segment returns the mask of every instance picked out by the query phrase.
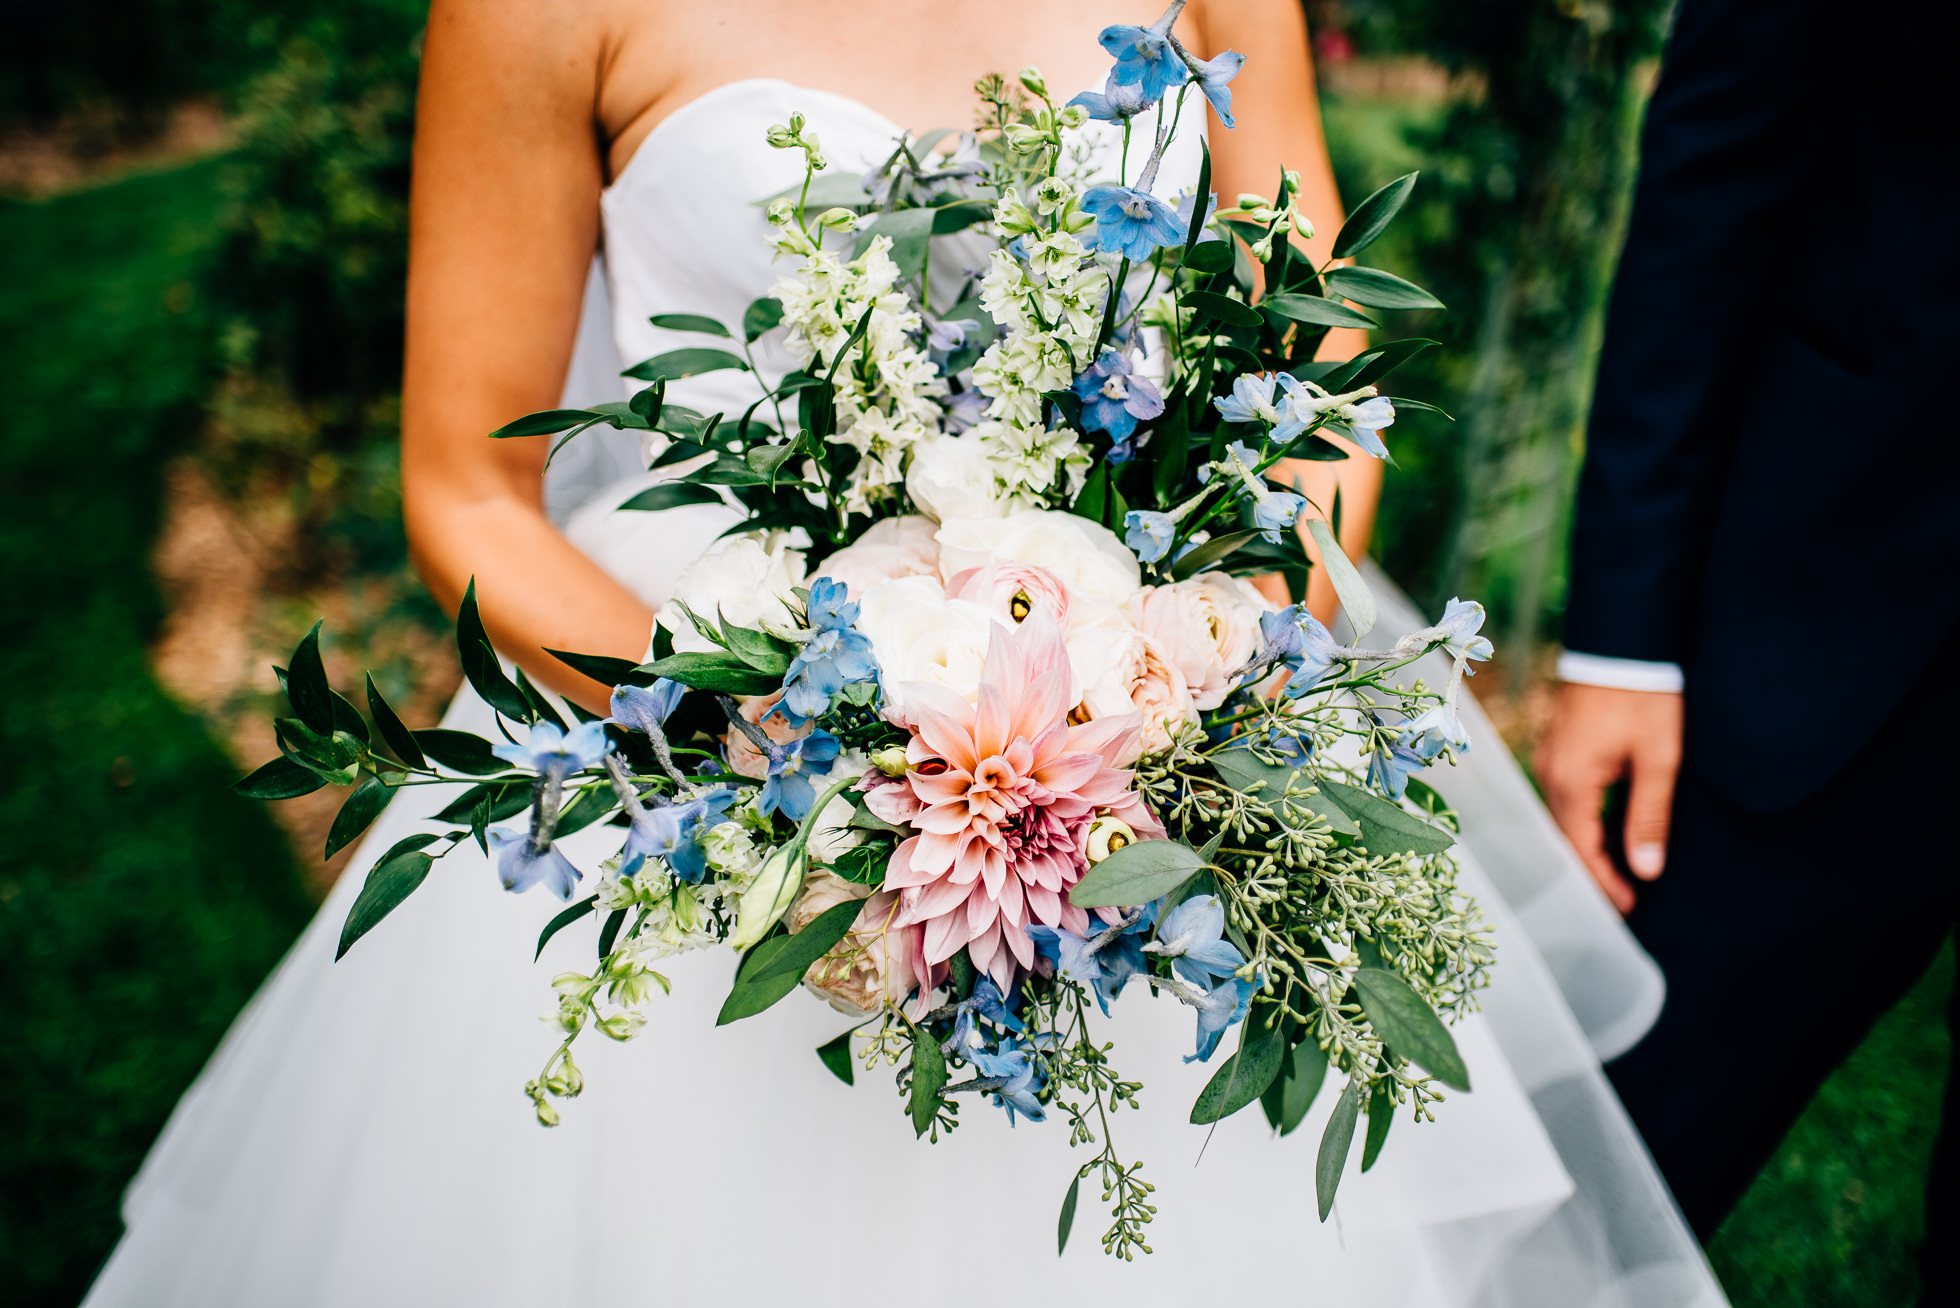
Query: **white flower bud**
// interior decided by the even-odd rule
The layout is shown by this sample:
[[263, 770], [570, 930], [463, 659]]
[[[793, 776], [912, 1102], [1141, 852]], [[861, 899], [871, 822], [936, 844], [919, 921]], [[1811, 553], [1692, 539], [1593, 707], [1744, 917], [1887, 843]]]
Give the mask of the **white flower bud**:
[[794, 148], [800, 145], [798, 138], [801, 126], [800, 119], [792, 118], [792, 126], [771, 126], [766, 133], [767, 143], [773, 148], [781, 149]]
[[1117, 851], [1135, 842], [1135, 832], [1130, 826], [1119, 819], [1109, 816], [1105, 816], [1095, 820], [1091, 826], [1087, 841], [1086, 857], [1090, 864], [1099, 863]]
[[1089, 121], [1088, 109], [1080, 105], [1070, 104], [1060, 109], [1057, 123], [1064, 130], [1077, 130]]
[[788, 224], [795, 218], [795, 204], [786, 197], [779, 197], [770, 202], [766, 210], [766, 218], [772, 225], [781, 226]]
[[832, 207], [817, 217], [817, 223], [824, 228], [835, 231], [849, 231], [855, 228], [858, 216], [851, 210], [843, 207]]
[[1061, 220], [1062, 229], [1072, 234], [1081, 232], [1094, 225], [1097, 221], [1094, 216], [1086, 211], [1078, 209], [1066, 214]]
[[879, 750], [870, 755], [870, 761], [873, 767], [885, 776], [893, 778], [903, 777], [910, 769], [906, 748], [902, 746], [892, 746]]
[[1024, 124], [1010, 124], [1004, 130], [1004, 137], [1009, 148], [1020, 153], [1034, 153], [1043, 148], [1048, 142], [1047, 135], [1035, 128]]
[[727, 940], [730, 947], [744, 952], [758, 943], [794, 902], [803, 879], [803, 849], [795, 846], [795, 858], [791, 857], [792, 846], [784, 845], [772, 851], [756, 878], [742, 895], [738, 906], [736, 927]]
[[1021, 69], [1018, 76], [1022, 86], [1026, 88], [1028, 92], [1039, 97], [1046, 97], [1047, 91], [1045, 82], [1038, 68], [1032, 64]]
[[1300, 211], [1296, 209], [1292, 215], [1292, 224], [1295, 230], [1305, 239], [1312, 239], [1315, 234], [1315, 228], [1309, 219]]

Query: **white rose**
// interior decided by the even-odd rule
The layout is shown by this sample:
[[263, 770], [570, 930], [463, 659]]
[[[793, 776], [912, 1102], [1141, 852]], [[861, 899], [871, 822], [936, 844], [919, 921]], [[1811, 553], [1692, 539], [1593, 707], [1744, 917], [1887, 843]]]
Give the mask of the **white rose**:
[[845, 584], [852, 599], [861, 596], [875, 584], [900, 578], [924, 575], [936, 576], [939, 548], [936, 538], [937, 525], [931, 520], [914, 514], [879, 520], [850, 545], [826, 558], [816, 573]]
[[944, 685], [970, 702], [974, 701], [995, 623], [990, 611], [975, 602], [946, 599], [938, 579], [931, 577], [912, 577], [885, 582], [868, 589], [861, 598], [858, 629], [870, 639], [888, 695], [901, 700], [905, 683], [928, 682]]
[[906, 491], [921, 512], [940, 522], [953, 517], [998, 518], [1013, 510], [1017, 502], [1002, 492], [994, 467], [981, 440], [940, 434], [922, 440], [913, 445], [911, 465], [906, 477]]
[[672, 635], [676, 652], [713, 652], [720, 648], [701, 635], [681, 610], [683, 605], [710, 624], [723, 617], [733, 626], [788, 632], [799, 626], [793, 615], [794, 589], [805, 581], [804, 555], [790, 546], [787, 532], [753, 532], [722, 538], [676, 578], [674, 599], [659, 612], [658, 620]]
[[1131, 617], [1167, 661], [1177, 666], [1198, 709], [1216, 708], [1234, 688], [1234, 673], [1250, 659], [1259, 646], [1259, 618], [1273, 607], [1249, 582], [1217, 572], [1206, 572], [1188, 580], [1143, 591], [1130, 606]]
[[1045, 569], [1067, 588], [1070, 602], [1069, 623], [1071, 632], [1104, 623], [1137, 595], [1141, 585], [1140, 565], [1135, 555], [1108, 529], [1068, 512], [1026, 509], [1002, 519], [955, 518], [943, 520], [938, 534], [941, 574], [948, 579], [968, 569], [995, 563], [1026, 563]]

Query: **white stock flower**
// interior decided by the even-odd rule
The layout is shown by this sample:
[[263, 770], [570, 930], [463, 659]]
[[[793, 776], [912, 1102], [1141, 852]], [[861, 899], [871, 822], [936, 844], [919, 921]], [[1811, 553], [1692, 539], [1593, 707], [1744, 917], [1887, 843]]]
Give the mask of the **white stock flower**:
[[672, 634], [676, 652], [712, 652], [719, 648], [698, 632], [681, 609], [683, 605], [712, 625], [720, 617], [737, 626], [785, 632], [799, 628], [792, 611], [794, 588], [804, 583], [805, 569], [803, 554], [790, 546], [787, 532], [751, 532], [722, 538], [678, 575], [673, 598], [658, 614], [660, 624]]

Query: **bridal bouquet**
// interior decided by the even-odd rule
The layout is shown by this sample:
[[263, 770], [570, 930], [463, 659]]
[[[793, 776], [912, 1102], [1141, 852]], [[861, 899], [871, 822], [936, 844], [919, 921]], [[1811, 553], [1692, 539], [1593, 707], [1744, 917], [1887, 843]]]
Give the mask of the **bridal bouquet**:
[[[613, 689], [606, 718], [555, 702], [498, 663], [468, 593], [457, 626], [467, 680], [499, 714], [503, 739], [405, 727], [368, 681], [372, 728], [325, 680], [315, 626], [282, 674], [293, 712], [278, 724], [282, 756], [239, 784], [265, 798], [351, 784], [328, 853], [355, 839], [400, 787], [476, 780], [436, 816], [445, 829], [408, 836], [379, 858], [343, 929], [343, 953], [416, 889], [442, 854], [476, 843], [513, 892], [540, 885], [567, 902], [538, 940], [596, 918], [596, 966], [555, 979], [561, 1040], [525, 1090], [546, 1125], [583, 1086], [572, 1045], [588, 1029], [625, 1041], [644, 1023], [666, 956], [723, 943], [742, 954], [721, 1022], [754, 1016], [804, 986], [847, 1015], [851, 1028], [815, 1052], [839, 1078], [890, 1063], [916, 1133], [951, 1131], [966, 1095], [1037, 1123], [1053, 1116], [1090, 1155], [1067, 1186], [1058, 1237], [1065, 1244], [1084, 1177], [1114, 1210], [1105, 1250], [1144, 1253], [1152, 1187], [1110, 1142], [1111, 1114], [1139, 1096], [1091, 1030], [1128, 989], [1153, 988], [1190, 1008], [1194, 1060], [1238, 1035], [1189, 1115], [1210, 1124], [1257, 1101], [1281, 1134], [1301, 1123], [1331, 1068], [1345, 1080], [1321, 1142], [1316, 1184], [1323, 1221], [1364, 1113], [1364, 1166], [1373, 1163], [1399, 1105], [1419, 1119], [1468, 1076], [1444, 1021], [1467, 1010], [1492, 961], [1487, 932], [1454, 884], [1452, 815], [1414, 773], [1469, 745], [1455, 709], [1460, 677], [1490, 653], [1479, 604], [1453, 601], [1435, 626], [1365, 649], [1375, 604], [1320, 513], [1308, 522], [1353, 632], [1344, 644], [1301, 605], [1309, 561], [1294, 528], [1308, 504], [1283, 478], [1287, 460], [1345, 458], [1335, 433], [1380, 459], [1397, 409], [1374, 384], [1429, 341], [1393, 340], [1339, 364], [1314, 360], [1329, 327], [1378, 325], [1360, 310], [1435, 306], [1420, 288], [1378, 269], [1312, 263], [1298, 251], [1297, 176], [1218, 210], [1205, 161], [1196, 195], [1160, 196], [1151, 188], [1187, 95], [1204, 94], [1227, 126], [1238, 54], [1196, 59], [1169, 30], [1182, 0], [1150, 27], [1111, 26], [1100, 39], [1116, 61], [1103, 92], [1056, 104], [1036, 70], [982, 80], [979, 130], [902, 140], [868, 176], [839, 176], [800, 117], [770, 130], [769, 145], [803, 153], [805, 181], [766, 209], [785, 275], [735, 326], [677, 310], [655, 324], [723, 342], [661, 354], [627, 373], [649, 384], [626, 403], [524, 417], [494, 436], [572, 435], [596, 423], [645, 432], [651, 467], [672, 473], [626, 509], [725, 502], [747, 516], [682, 574], [644, 663], [566, 652], [555, 656]], [[754, 371], [753, 345], [777, 331], [798, 365], [740, 413], [700, 414], [665, 400], [668, 382], [716, 370]], [[1366, 198], [1338, 234], [1336, 261], [1378, 238], [1414, 184], [1410, 175]], [[580, 868], [558, 842], [598, 823], [616, 833], [616, 855]], [[1097, 183], [1089, 120], [1121, 128], [1120, 177]], [[1439, 648], [1455, 662], [1446, 688], [1393, 680], [1398, 669]], [[1277, 605], [1244, 578], [1279, 575], [1297, 602]]]

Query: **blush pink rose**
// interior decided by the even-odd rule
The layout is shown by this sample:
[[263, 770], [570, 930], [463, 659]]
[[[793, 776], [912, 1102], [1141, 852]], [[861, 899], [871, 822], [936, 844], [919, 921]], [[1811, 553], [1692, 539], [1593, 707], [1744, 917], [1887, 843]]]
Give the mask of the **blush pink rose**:
[[1037, 610], [1043, 611], [1060, 629], [1067, 630], [1070, 603], [1067, 587], [1043, 567], [1007, 561], [970, 568], [955, 575], [947, 582], [946, 592], [948, 599], [963, 599], [980, 605], [995, 615], [1016, 626]]
[[1259, 648], [1259, 617], [1273, 607], [1250, 583], [1216, 572], [1206, 572], [1188, 580], [1144, 590], [1130, 606], [1136, 625], [1154, 642], [1162, 657], [1177, 667], [1198, 710], [1216, 708], [1234, 688], [1234, 672], [1243, 666]]
[[1147, 635], [1125, 624], [1112, 623], [1079, 631], [1068, 638], [1068, 654], [1081, 690], [1080, 699], [1071, 714], [1071, 721], [1084, 722], [1134, 713], [1140, 715], [1143, 729], [1136, 743], [1137, 754], [1116, 761], [1126, 767], [1141, 753], [1167, 749], [1178, 724], [1198, 721], [1198, 712], [1181, 671]]
[[940, 547], [936, 537], [937, 523], [916, 514], [879, 520], [852, 544], [827, 557], [816, 569], [816, 574], [845, 584], [850, 598], [860, 598], [871, 586], [886, 581], [921, 575], [938, 575]]
[[815, 868], [806, 877], [803, 891], [785, 923], [793, 934], [800, 931], [828, 909], [853, 898], [864, 902], [850, 933], [805, 973], [804, 984], [848, 1017], [865, 1017], [889, 1007], [897, 1008], [926, 977], [922, 954], [923, 927], [894, 925], [898, 907], [898, 894], [890, 891], [872, 893], [869, 888]]

